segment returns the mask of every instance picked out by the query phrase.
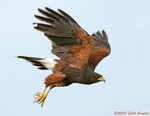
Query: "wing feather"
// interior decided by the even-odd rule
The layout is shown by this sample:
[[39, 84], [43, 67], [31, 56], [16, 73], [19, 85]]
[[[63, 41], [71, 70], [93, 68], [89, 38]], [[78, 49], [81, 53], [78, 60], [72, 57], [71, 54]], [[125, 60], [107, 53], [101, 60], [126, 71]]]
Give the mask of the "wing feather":
[[52, 42], [52, 53], [61, 58], [62, 59], [64, 59], [71, 64], [72, 67], [77, 68], [81, 68], [87, 64], [92, 50], [94, 45], [94, 42], [91, 36], [79, 26], [79, 24], [69, 15], [60, 9], [58, 9], [58, 12], [55, 11], [49, 8], [45, 7], [45, 10], [38, 9], [38, 11], [44, 16], [35, 15], [35, 17], [42, 21], [46, 22], [46, 24], [38, 23], [34, 23], [37, 24], [34, 28], [43, 32]]
[[96, 32], [98, 33], [93, 33], [92, 36], [91, 36], [94, 41], [95, 45], [90, 56], [89, 61], [89, 65], [94, 69], [95, 69], [99, 62], [104, 58], [110, 54], [111, 50], [110, 43], [109, 45], [107, 33], [103, 30], [102, 29], [102, 33], [99, 31]]

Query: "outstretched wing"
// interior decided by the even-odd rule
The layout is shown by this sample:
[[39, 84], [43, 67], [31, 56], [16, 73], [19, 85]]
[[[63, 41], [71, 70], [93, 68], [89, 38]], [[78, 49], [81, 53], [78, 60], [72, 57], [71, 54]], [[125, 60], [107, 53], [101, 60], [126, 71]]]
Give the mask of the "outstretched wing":
[[102, 33], [98, 31], [97, 33], [93, 33], [92, 36], [91, 36], [94, 41], [95, 46], [94, 47], [91, 54], [89, 59], [89, 63], [90, 65], [93, 69], [94, 70], [95, 68], [101, 60], [110, 54], [111, 50], [111, 48], [108, 42], [108, 37], [105, 31], [103, 29]]
[[94, 41], [92, 40], [91, 36], [86, 33], [77, 23], [73, 18], [63, 11], [59, 9], [58, 8], [58, 12], [55, 12], [55, 11], [51, 9], [46, 7], [45, 10], [38, 9], [38, 11], [44, 16], [41, 16], [35, 15], [35, 17], [47, 23], [43, 24], [44, 23], [34, 23], [38, 25], [34, 28], [41, 31], [52, 41], [52, 53], [64, 60], [72, 64], [72, 67], [76, 67], [80, 68], [89, 62], [88, 61], [89, 57], [94, 45]]
[[[55, 11], [49, 8], [45, 7], [45, 9], [46, 11], [39, 9], [38, 10], [40, 13], [44, 15], [44, 17], [42, 16], [35, 15], [35, 17], [45, 22], [46, 22], [46, 24], [40, 23], [35, 23], [38, 25], [34, 28], [41, 31], [52, 41], [52, 53], [61, 58], [64, 58], [69, 48], [71, 48], [74, 44], [78, 44], [80, 41], [80, 40], [76, 38], [77, 30], [77, 28], [81, 28], [80, 27], [72, 18], [61, 10], [59, 8], [58, 11], [61, 12], [59, 13], [55, 12]], [[63, 16], [64, 13], [68, 16]], [[61, 13], [63, 13], [63, 14], [60, 14]]]

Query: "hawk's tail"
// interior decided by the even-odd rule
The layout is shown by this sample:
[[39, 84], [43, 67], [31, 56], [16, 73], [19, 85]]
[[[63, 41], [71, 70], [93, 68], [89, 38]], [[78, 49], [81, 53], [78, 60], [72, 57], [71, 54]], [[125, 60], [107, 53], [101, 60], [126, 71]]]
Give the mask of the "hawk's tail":
[[29, 57], [25, 56], [17, 56], [17, 58], [21, 58], [28, 61], [32, 63], [33, 65], [38, 67], [38, 69], [44, 70], [48, 70], [49, 69], [53, 71], [56, 64], [57, 64], [57, 60], [53, 59], [43, 58]]

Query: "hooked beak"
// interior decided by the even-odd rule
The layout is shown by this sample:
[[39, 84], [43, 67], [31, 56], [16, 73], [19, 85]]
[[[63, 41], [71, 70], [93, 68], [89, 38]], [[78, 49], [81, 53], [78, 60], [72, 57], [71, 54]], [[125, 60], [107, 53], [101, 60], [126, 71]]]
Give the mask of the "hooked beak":
[[105, 82], [105, 79], [103, 77], [99, 77], [98, 80], [101, 81]]

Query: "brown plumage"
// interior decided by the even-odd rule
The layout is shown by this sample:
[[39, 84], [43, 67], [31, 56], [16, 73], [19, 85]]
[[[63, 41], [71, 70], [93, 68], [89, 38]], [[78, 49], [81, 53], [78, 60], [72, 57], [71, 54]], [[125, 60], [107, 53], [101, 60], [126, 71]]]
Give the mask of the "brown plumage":
[[110, 46], [108, 42], [108, 38], [106, 33], [103, 29], [102, 33], [98, 31], [97, 33], [92, 33], [94, 34], [90, 35], [85, 31], [79, 25], [73, 18], [63, 11], [59, 9], [58, 8], [58, 12], [55, 11], [49, 8], [45, 7], [45, 10], [38, 9], [38, 11], [44, 16], [35, 15], [35, 17], [42, 21], [46, 22], [44, 23], [33, 23], [37, 25], [34, 28], [40, 31], [44, 32], [44, 33], [52, 42], [52, 53], [61, 59], [49, 60], [51, 59], [39, 58], [22, 56], [18, 56], [18, 58], [22, 58], [32, 63], [33, 65], [38, 66], [39, 69], [50, 69], [54, 72], [51, 74], [45, 79], [44, 85], [45, 83], [45, 88], [42, 92], [38, 92], [36, 95], [35, 102], [41, 103], [43, 107], [45, 99], [52, 88], [57, 87], [67, 86], [73, 83], [90, 84], [92, 84], [101, 81], [105, 81], [101, 74], [99, 74], [95, 72], [94, 71], [99, 62], [104, 58], [110, 54]]

